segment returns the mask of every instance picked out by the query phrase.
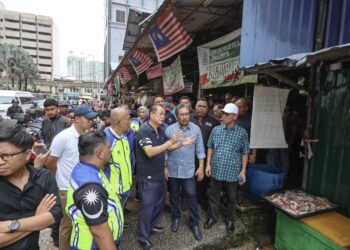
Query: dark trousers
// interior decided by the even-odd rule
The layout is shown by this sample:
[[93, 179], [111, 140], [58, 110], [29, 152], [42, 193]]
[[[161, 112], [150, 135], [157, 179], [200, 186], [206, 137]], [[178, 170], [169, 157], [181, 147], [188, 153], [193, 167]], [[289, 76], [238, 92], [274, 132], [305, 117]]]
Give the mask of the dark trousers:
[[151, 229], [156, 226], [159, 221], [163, 211], [165, 200], [167, 187], [166, 189], [166, 180], [154, 182], [137, 182], [141, 202], [141, 206], [139, 212], [138, 218], [137, 239], [144, 242], [149, 239], [150, 235]]
[[212, 218], [217, 221], [218, 219], [219, 214], [220, 196], [220, 192], [223, 187], [226, 192], [227, 204], [227, 220], [229, 220], [233, 221], [233, 218], [235, 206], [234, 207], [235, 199], [235, 195], [237, 187], [237, 182], [229, 182], [216, 180], [215, 178], [211, 177], [208, 190], [209, 206], [208, 215]]
[[198, 207], [196, 187], [196, 182], [195, 177], [187, 179], [173, 178], [169, 178], [169, 195], [171, 207], [172, 219], [181, 218], [181, 213], [178, 206], [179, 202], [179, 193], [182, 188], [182, 197], [184, 198], [185, 204], [189, 212], [190, 220], [191, 227], [199, 225], [199, 218]]
[[[200, 206], [201, 206], [203, 210], [207, 210], [209, 205], [208, 202], [208, 197], [207, 193], [209, 185], [210, 178], [205, 175], [205, 167], [204, 167], [203, 171], [204, 177], [202, 181], [196, 181], [197, 183], [197, 192], [198, 202]], [[199, 166], [199, 162], [197, 158], [195, 160], [195, 170], [196, 172]], [[207, 166], [206, 165], [206, 158], [204, 161], [204, 166]]]

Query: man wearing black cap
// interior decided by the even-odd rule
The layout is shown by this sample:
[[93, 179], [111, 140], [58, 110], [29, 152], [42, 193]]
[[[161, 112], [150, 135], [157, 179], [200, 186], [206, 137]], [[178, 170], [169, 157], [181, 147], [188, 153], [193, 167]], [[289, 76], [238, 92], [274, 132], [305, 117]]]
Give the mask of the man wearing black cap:
[[69, 108], [68, 102], [63, 100], [64, 101], [60, 101], [59, 100], [58, 105], [59, 114], [63, 116], [67, 116], [68, 114], [68, 106]]
[[15, 114], [18, 113], [23, 113], [23, 111], [21, 107], [17, 105], [19, 104], [18, 100], [14, 99], [11, 101], [12, 105], [12, 106], [9, 107], [7, 111], [7, 117], [8, 115], [11, 119], [15, 119]]
[[[93, 118], [96, 117], [97, 113], [93, 112], [89, 106], [85, 105], [81, 105], [75, 110], [74, 117], [74, 121], [73, 125], [59, 133], [52, 142], [51, 147], [51, 153], [46, 164], [49, 169], [54, 173], [56, 173], [56, 178], [60, 194], [62, 204], [62, 208], [65, 208], [66, 204], [67, 191], [72, 170], [79, 160], [78, 141], [79, 136], [91, 128]], [[60, 225], [59, 242], [59, 249], [69, 249], [69, 243], [71, 232], [71, 221], [65, 213]]]

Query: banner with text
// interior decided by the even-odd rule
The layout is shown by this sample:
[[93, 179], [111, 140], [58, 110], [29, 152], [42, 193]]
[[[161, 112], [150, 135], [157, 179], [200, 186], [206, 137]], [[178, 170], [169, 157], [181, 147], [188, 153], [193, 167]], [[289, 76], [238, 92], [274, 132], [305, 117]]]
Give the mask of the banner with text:
[[200, 77], [199, 81], [201, 85], [210, 84], [214, 84], [231, 82], [239, 80], [240, 74], [239, 64], [240, 62], [240, 38], [241, 29], [237, 30], [215, 40], [197, 47], [198, 60], [199, 64], [199, 71]]
[[179, 55], [177, 58], [170, 66], [163, 68], [163, 72], [162, 76], [163, 80], [163, 84], [164, 94], [167, 95], [171, 95], [184, 89], [184, 84], [181, 65], [181, 59]]
[[286, 142], [284, 132], [282, 119], [283, 115], [290, 89], [284, 89], [268, 87], [259, 86], [255, 86], [254, 91], [253, 108], [251, 125], [251, 129], [250, 148], [287, 148], [288, 146]]

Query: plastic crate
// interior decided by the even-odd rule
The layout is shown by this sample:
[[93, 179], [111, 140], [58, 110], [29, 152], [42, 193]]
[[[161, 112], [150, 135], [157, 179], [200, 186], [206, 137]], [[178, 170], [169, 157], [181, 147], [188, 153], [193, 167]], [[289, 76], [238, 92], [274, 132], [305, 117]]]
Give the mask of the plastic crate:
[[[277, 215], [275, 239], [275, 248], [279, 250], [327, 250], [331, 249], [340, 250], [350, 250], [350, 231], [344, 231], [344, 228], [348, 229], [350, 225], [350, 220], [347, 218], [335, 212], [328, 212], [338, 214], [337, 219], [341, 221], [342, 227], [338, 227], [328, 228], [328, 230], [324, 230], [327, 226], [327, 222], [324, 218], [329, 213], [308, 217], [300, 220], [292, 218], [280, 211], [276, 210]], [[316, 229], [321, 228], [321, 233]], [[335, 243], [336, 240], [339, 244]]]

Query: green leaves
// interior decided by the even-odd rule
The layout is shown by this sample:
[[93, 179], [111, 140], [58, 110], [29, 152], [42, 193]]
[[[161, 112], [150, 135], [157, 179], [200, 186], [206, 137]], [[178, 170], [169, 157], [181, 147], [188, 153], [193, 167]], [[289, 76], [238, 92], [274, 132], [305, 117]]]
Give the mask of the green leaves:
[[34, 63], [30, 55], [23, 49], [15, 45], [5, 44], [0, 44], [0, 71], [2, 76], [6, 75], [12, 83], [18, 82], [18, 89], [22, 89], [21, 83], [25, 81], [25, 91], [27, 88], [27, 83], [39, 78], [40, 78], [37, 66]]

